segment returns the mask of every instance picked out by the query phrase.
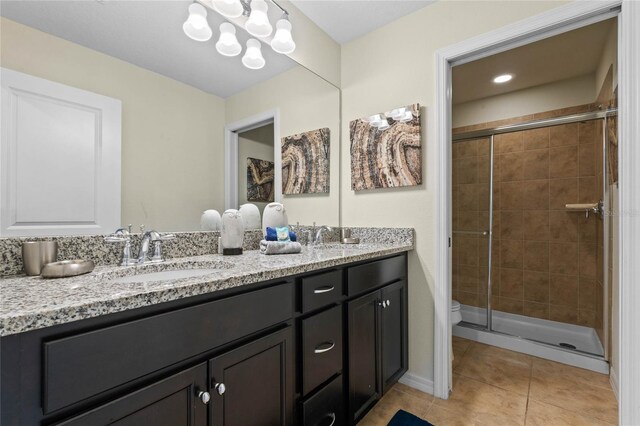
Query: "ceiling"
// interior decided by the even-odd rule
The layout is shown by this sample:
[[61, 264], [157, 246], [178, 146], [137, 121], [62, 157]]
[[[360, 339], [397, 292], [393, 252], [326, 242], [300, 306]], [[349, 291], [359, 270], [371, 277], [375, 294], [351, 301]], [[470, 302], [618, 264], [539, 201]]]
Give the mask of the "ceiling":
[[434, 0], [311, 0], [291, 0], [291, 2], [324, 31], [338, 43], [343, 44], [385, 25], [401, 17], [416, 11], [434, 2]]
[[[204, 43], [191, 40], [183, 33], [182, 26], [188, 15], [187, 8], [193, 2], [188, 0], [138, 1], [85, 0], [81, 1], [29, 1], [1, 0], [0, 15], [7, 18], [155, 72], [224, 98], [271, 78], [298, 65], [287, 56], [275, 53], [270, 47], [263, 45], [262, 52], [267, 64], [262, 70], [249, 70], [242, 65], [240, 56], [228, 58], [218, 54], [215, 48], [220, 23], [224, 22], [222, 17], [211, 10], [208, 14], [208, 22], [214, 32], [212, 39]], [[243, 46], [249, 37], [245, 31], [239, 30], [236, 35]]]
[[[616, 19], [610, 19], [491, 56], [453, 68], [453, 105], [497, 95], [594, 73], [598, 66], [609, 32]], [[495, 76], [507, 73], [514, 74], [513, 80], [504, 84], [496, 84], [492, 81]]]

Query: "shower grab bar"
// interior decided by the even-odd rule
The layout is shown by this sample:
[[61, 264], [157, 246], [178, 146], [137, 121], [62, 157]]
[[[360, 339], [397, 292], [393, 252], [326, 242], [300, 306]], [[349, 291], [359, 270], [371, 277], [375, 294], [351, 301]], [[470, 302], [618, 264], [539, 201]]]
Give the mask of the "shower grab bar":
[[489, 234], [489, 231], [453, 231], [454, 234], [473, 235], [481, 235], [485, 236]]

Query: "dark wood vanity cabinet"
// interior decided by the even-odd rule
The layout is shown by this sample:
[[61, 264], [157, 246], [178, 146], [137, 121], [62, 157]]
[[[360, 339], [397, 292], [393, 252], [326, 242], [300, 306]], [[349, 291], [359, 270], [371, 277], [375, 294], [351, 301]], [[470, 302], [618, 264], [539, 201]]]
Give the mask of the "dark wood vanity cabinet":
[[87, 412], [55, 424], [57, 426], [87, 426], [102, 425], [137, 426], [146, 424], [157, 426], [207, 426], [207, 407], [201, 400], [207, 389], [207, 365], [203, 363], [176, 374]]
[[78, 426], [84, 425], [233, 426], [354, 425], [407, 369], [407, 314], [406, 255], [400, 254], [208, 294], [3, 337], [1, 341], [0, 423], [4, 426], [52, 425]]
[[[408, 365], [407, 345], [408, 339], [406, 267], [405, 258], [393, 258], [385, 261], [362, 265], [361, 270], [365, 270], [365, 274], [359, 276], [353, 275], [349, 285], [354, 283], [359, 292], [365, 292], [365, 294], [347, 302], [349, 375], [348, 380], [349, 422], [356, 423], [386, 391], [406, 372]], [[384, 274], [370, 273], [381, 268], [385, 270]], [[368, 278], [369, 286], [358, 277]], [[382, 284], [382, 287], [374, 291], [367, 291]]]
[[212, 426], [237, 426], [258, 425], [289, 426], [293, 425], [293, 390], [294, 376], [292, 327], [269, 335], [214, 358], [209, 363], [211, 398], [209, 405]]

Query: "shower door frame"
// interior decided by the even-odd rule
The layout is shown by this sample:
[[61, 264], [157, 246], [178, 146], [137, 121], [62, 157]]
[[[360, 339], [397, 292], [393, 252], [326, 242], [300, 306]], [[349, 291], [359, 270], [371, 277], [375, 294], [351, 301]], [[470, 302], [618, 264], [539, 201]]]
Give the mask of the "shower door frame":
[[[608, 133], [607, 118], [617, 116], [617, 107], [612, 109], [575, 114], [547, 119], [534, 120], [521, 123], [456, 134], [451, 139], [452, 143], [456, 143], [469, 140], [489, 138], [490, 150], [489, 207], [489, 219], [488, 230], [475, 232], [477, 234], [488, 235], [488, 266], [486, 312], [486, 322], [485, 331], [494, 332], [492, 324], [493, 310], [491, 305], [492, 293], [492, 265], [493, 217], [494, 209], [493, 202], [494, 180], [494, 139], [496, 135], [587, 121], [602, 120], [602, 138], [601, 142], [603, 174], [602, 195], [603, 209], [601, 217], [603, 224], [603, 269], [604, 273], [603, 282], [604, 292], [602, 296], [604, 301], [603, 322], [604, 339], [601, 343], [605, 354], [600, 358], [608, 359], [609, 322], [608, 301], [609, 284], [608, 275], [608, 263], [609, 259], [608, 244], [609, 213], [607, 159]], [[537, 341], [521, 336], [512, 336], [552, 346], [557, 346], [550, 343]], [[582, 353], [589, 356], [600, 357], [594, 354]], [[473, 324], [475, 329], [480, 324]]]
[[435, 54], [435, 91], [434, 122], [435, 129], [434, 154], [429, 161], [434, 176], [436, 215], [434, 223], [434, 244], [435, 256], [434, 279], [434, 369], [433, 392], [438, 398], [448, 399], [452, 380], [451, 357], [451, 323], [450, 319], [451, 291], [451, 71], [452, 65], [472, 61], [609, 18], [618, 16], [618, 67], [619, 107], [621, 111], [619, 118], [619, 200], [621, 213], [619, 224], [619, 257], [616, 262], [620, 270], [619, 323], [619, 402], [620, 421], [624, 424], [640, 423], [640, 362], [640, 331], [634, 325], [640, 323], [640, 292], [640, 287], [633, 287], [632, 281], [640, 276], [640, 262], [633, 261], [640, 249], [640, 225], [636, 214], [640, 211], [640, 196], [634, 187], [640, 180], [640, 145], [625, 142], [636, 140], [640, 132], [640, 121], [634, 118], [640, 116], [640, 82], [636, 79], [640, 72], [640, 57], [637, 53], [637, 47], [640, 43], [640, 2], [617, 0], [605, 0], [600, 2], [575, 1], [487, 33], [438, 50]]

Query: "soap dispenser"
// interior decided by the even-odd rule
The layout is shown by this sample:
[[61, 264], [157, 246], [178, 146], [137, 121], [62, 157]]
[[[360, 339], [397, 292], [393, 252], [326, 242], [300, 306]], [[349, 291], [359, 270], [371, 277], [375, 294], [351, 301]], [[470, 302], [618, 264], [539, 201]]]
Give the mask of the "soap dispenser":
[[222, 224], [221, 237], [220, 241], [222, 246], [222, 255], [239, 255], [243, 253], [244, 231], [244, 226], [241, 213], [237, 210], [233, 209], [229, 209], [224, 212], [222, 216]]

